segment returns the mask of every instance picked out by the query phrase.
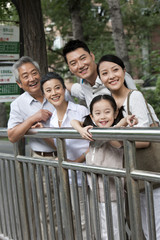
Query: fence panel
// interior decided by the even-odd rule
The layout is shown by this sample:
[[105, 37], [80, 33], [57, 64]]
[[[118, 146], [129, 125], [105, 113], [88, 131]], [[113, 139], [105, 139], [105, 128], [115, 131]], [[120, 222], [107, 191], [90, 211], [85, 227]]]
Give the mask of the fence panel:
[[[29, 240], [49, 240], [53, 239], [64, 240], [79, 240], [83, 239], [81, 220], [81, 210], [80, 199], [82, 199], [84, 206], [84, 218], [87, 239], [92, 240], [94, 235], [97, 240], [101, 240], [101, 215], [99, 211], [99, 202], [97, 188], [97, 178], [101, 175], [103, 180], [105, 201], [104, 206], [109, 239], [114, 240], [112, 208], [110, 193], [110, 179], [113, 179], [116, 187], [118, 223], [120, 232], [120, 240], [127, 240], [126, 231], [131, 240], [143, 239], [140, 198], [144, 195], [147, 200], [149, 239], [156, 240], [156, 232], [152, 182], [160, 183], [160, 173], [141, 171], [136, 169], [135, 140], [140, 141], [160, 141], [160, 128], [144, 129], [93, 129], [92, 132], [94, 139], [103, 140], [120, 140], [124, 142], [125, 167], [121, 169], [98, 167], [75, 163], [67, 162], [64, 138], [82, 138], [75, 130], [69, 128], [67, 129], [32, 129], [24, 138], [42, 138], [53, 137], [57, 139], [58, 153], [58, 160], [44, 159], [34, 158], [24, 155], [24, 145], [18, 143], [14, 145], [14, 154], [0, 153], [0, 239]], [[125, 217], [124, 204], [125, 199], [124, 194], [123, 183], [125, 183], [128, 194], [127, 194], [129, 206]], [[82, 183], [81, 193], [77, 182], [77, 170], [81, 172]], [[139, 192], [138, 181], [143, 181], [145, 184], [145, 192]], [[89, 191], [87, 177], [89, 173], [91, 175], [92, 183], [92, 191]], [[6, 129], [0, 129], [0, 138], [6, 137], [7, 133]], [[72, 172], [72, 184], [69, 183], [68, 170]], [[130, 224], [130, 229], [126, 230], [126, 218], [129, 218]]]

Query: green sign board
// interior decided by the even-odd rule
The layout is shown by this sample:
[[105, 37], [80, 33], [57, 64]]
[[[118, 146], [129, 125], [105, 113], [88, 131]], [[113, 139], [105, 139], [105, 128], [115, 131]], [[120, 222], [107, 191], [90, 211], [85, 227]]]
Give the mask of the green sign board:
[[20, 93], [20, 89], [17, 84], [18, 83], [12, 83], [8, 84], [0, 84], [0, 94], [1, 96], [6, 95], [19, 95]]
[[0, 27], [0, 60], [15, 60], [19, 59], [20, 53], [19, 35], [19, 28], [18, 26], [14, 26], [6, 25], [1, 24]]
[[12, 64], [11, 62], [9, 66], [4, 65], [10, 63], [6, 63], [4, 61], [3, 65], [1, 61], [0, 72], [0, 102], [8, 102], [13, 101], [19, 94], [20, 96], [21, 91], [19, 87], [15, 81], [15, 80], [12, 73], [12, 68], [13, 62]]
[[20, 89], [15, 81], [15, 80], [12, 73], [12, 65], [14, 64], [15, 60], [18, 60], [20, 56], [20, 51], [19, 30], [19, 26], [12, 25], [8, 25], [0, 24], [0, 102], [8, 102], [13, 101], [19, 94], [20, 96]]
[[0, 45], [0, 54], [19, 54], [20, 48], [19, 42], [1, 42]]

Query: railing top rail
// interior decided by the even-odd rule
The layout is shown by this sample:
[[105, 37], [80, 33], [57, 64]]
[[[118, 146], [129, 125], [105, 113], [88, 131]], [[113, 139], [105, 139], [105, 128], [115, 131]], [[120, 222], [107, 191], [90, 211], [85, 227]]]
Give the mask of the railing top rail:
[[[95, 139], [105, 139], [128, 140], [138, 140], [143, 141], [148, 140], [153, 140], [160, 141], [160, 128], [128, 128], [124, 127], [126, 128], [111, 128], [105, 129], [99, 128], [95, 128], [91, 130], [90, 131]], [[43, 138], [47, 137], [51, 137], [51, 136], [59, 138], [81, 138], [80, 134], [75, 130], [71, 128], [44, 128], [42, 129], [33, 129], [31, 130], [26, 134], [30, 137], [43, 137]]]
[[[95, 139], [106, 139], [104, 140], [111, 139], [122, 140], [126, 140], [155, 141], [160, 141], [160, 128], [154, 127], [156, 128], [129, 128], [125, 127], [123, 128], [108, 128], [104, 129], [100, 128], [95, 128], [91, 130], [90, 131]], [[72, 128], [37, 128], [35, 129], [30, 129], [26, 135], [25, 136], [25, 137], [36, 138], [46, 138], [50, 137], [59, 138], [81, 138], [80, 134], [75, 130]], [[0, 128], [0, 137], [7, 137], [7, 129], [5, 128]]]
[[8, 137], [7, 130], [7, 128], [0, 128], [0, 137]]

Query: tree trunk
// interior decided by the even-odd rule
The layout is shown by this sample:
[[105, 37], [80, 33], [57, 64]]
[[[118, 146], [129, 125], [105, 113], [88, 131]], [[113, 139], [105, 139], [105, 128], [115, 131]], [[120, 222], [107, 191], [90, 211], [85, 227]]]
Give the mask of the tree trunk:
[[143, 74], [145, 77], [149, 76], [150, 69], [149, 54], [149, 40], [147, 36], [143, 35], [143, 32], [142, 35], [141, 34], [143, 40], [142, 43], [141, 47], [142, 49], [142, 58], [144, 62], [143, 67]]
[[74, 39], [78, 39], [83, 41], [84, 40], [83, 33], [82, 21], [80, 15], [80, 0], [68, 0], [69, 11], [71, 15], [72, 27], [73, 37]]
[[124, 62], [127, 72], [131, 72], [131, 68], [129, 60], [128, 51], [127, 46], [125, 42], [125, 38], [123, 25], [121, 13], [120, 9], [119, 0], [108, 0], [108, 3], [110, 11], [111, 20], [112, 26], [113, 36], [115, 47], [116, 53]]
[[31, 57], [36, 61], [39, 63], [41, 71], [42, 74], [46, 73], [48, 67], [47, 64], [47, 57], [46, 46], [44, 28], [42, 15], [41, 4], [40, 0], [12, 0], [13, 3], [16, 7], [19, 15], [20, 23], [20, 33], [24, 35], [20, 37], [24, 41], [20, 43], [23, 45], [24, 43], [24, 55], [30, 56]]

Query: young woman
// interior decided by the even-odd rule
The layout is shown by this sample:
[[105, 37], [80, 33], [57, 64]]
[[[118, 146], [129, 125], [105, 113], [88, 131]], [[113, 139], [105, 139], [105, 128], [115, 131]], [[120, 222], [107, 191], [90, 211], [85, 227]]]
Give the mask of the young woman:
[[[50, 127], [58, 128], [65, 127], [71, 127], [70, 122], [72, 119], [76, 119], [80, 121], [82, 121], [83, 117], [88, 114], [88, 110], [87, 108], [83, 106], [69, 101], [69, 102], [65, 100], [65, 88], [64, 81], [61, 76], [54, 72], [49, 72], [44, 76], [42, 77], [41, 84], [42, 92], [43, 92], [46, 99], [55, 107], [55, 111], [54, 111], [50, 120]], [[77, 162], [81, 163], [85, 161], [85, 155], [87, 151], [89, 146], [89, 142], [83, 139], [84, 140], [78, 139], [65, 139], [67, 158], [68, 161]], [[81, 212], [81, 219], [83, 239], [86, 239], [85, 222], [83, 201], [82, 197], [81, 180], [81, 176], [80, 172], [77, 172], [77, 178], [79, 189], [80, 206]], [[70, 185], [71, 183], [70, 171], [69, 174]], [[56, 146], [56, 141], [55, 144]], [[71, 194], [72, 196], [72, 191]]]
[[[110, 91], [112, 95], [116, 102], [119, 109], [123, 106], [124, 108], [124, 112], [123, 110], [124, 117], [127, 113], [127, 98], [128, 94], [131, 90], [126, 87], [125, 78], [125, 72], [126, 72], [124, 64], [122, 60], [116, 56], [114, 55], [106, 55], [102, 56], [98, 63], [97, 67], [97, 71], [100, 78], [103, 83]], [[131, 110], [132, 114], [135, 114], [138, 119], [139, 123], [136, 127], [147, 127], [151, 125], [152, 121], [148, 112], [144, 98], [141, 92], [139, 91], [133, 91], [130, 97], [130, 112]], [[151, 110], [154, 120], [158, 123], [160, 122], [159, 121], [152, 107], [148, 104]]]
[[[112, 96], [106, 95], [98, 95], [91, 101], [90, 108], [90, 115], [88, 115], [83, 123], [76, 120], [71, 120], [71, 125], [80, 133], [82, 137], [91, 141], [89, 151], [86, 156], [86, 162], [88, 165], [101, 166], [116, 168], [123, 168], [123, 149], [122, 147], [123, 143], [119, 141], [103, 141], [99, 140], [93, 141], [91, 133], [89, 131], [94, 125], [100, 128], [117, 127], [127, 126], [128, 124], [132, 126], [138, 123], [137, 118], [133, 115], [128, 116], [123, 119], [121, 112], [118, 112], [116, 103]], [[101, 230], [101, 240], [107, 240], [108, 236], [106, 226], [104, 195], [103, 182], [101, 176], [98, 179], [98, 189], [99, 197], [98, 195], [99, 203], [100, 220]], [[110, 178], [111, 200], [113, 222], [114, 236], [115, 239], [118, 240], [119, 238], [118, 218], [117, 211], [116, 192], [113, 178]], [[92, 187], [91, 178], [88, 174], [88, 179], [89, 185], [92, 192]]]
[[[131, 90], [126, 87], [125, 80], [125, 68], [124, 64], [122, 60], [116, 56], [112, 55], [105, 55], [101, 57], [101, 58], [97, 66], [97, 70], [100, 78], [103, 83], [110, 91], [112, 95], [116, 102], [119, 109], [124, 108], [123, 115], [126, 116], [127, 114], [127, 98], [128, 94]], [[129, 107], [131, 112], [137, 117], [138, 121], [137, 127], [148, 127], [152, 125], [152, 121], [148, 112], [144, 98], [140, 91], [133, 91], [130, 96]], [[159, 204], [160, 200], [160, 188], [158, 188], [153, 190], [154, 200], [155, 217], [156, 231], [156, 240], [160, 240], [160, 208]], [[147, 211], [146, 198], [145, 194], [141, 193], [141, 203], [142, 225], [144, 233], [147, 240], [149, 239], [149, 236], [147, 222], [148, 221], [147, 216]], [[145, 143], [136, 142], [136, 148], [148, 147], [148, 143], [144, 142]], [[153, 108], [149, 105], [153, 118], [159, 125], [159, 121], [155, 114]]]

